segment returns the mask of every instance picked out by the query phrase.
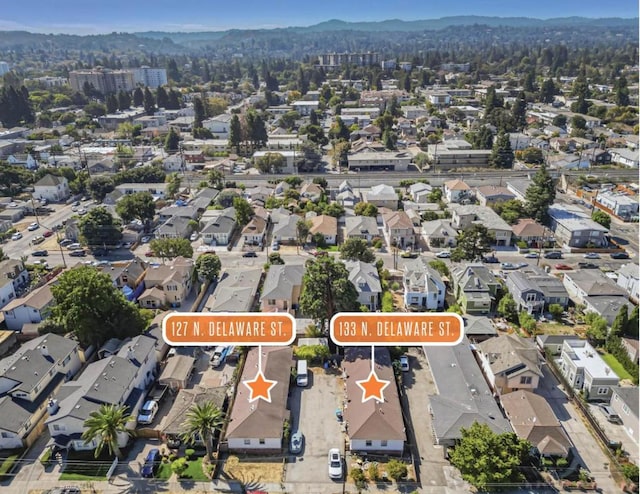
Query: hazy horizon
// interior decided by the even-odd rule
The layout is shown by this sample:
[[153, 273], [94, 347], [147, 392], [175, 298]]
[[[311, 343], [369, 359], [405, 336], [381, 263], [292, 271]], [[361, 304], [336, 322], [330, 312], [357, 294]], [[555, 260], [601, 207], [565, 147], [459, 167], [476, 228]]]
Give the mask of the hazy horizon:
[[292, 0], [280, 0], [272, 4], [258, 0], [238, 0], [231, 5], [217, 1], [183, 0], [178, 4], [164, 0], [152, 2], [132, 2], [128, 0], [112, 0], [107, 4], [87, 5], [87, 0], [66, 0], [59, 2], [48, 0], [33, 0], [27, 5], [14, 3], [4, 6], [0, 16], [0, 31], [27, 31], [37, 33], [66, 34], [102, 34], [116, 32], [166, 31], [171, 32], [222, 31], [230, 29], [265, 29], [310, 26], [333, 19], [349, 22], [365, 22], [398, 19], [408, 21], [470, 15], [505, 17], [527, 17], [541, 19], [576, 16], [590, 18], [620, 17], [625, 18], [637, 18], [639, 9], [637, 0], [619, 0], [607, 3], [594, 0], [566, 0], [562, 2], [543, 0], [527, 5], [509, 0], [460, 0], [456, 3], [440, 0], [427, 2], [418, 0], [397, 0], [393, 3], [371, 0], [326, 0], [322, 3], [307, 4]]

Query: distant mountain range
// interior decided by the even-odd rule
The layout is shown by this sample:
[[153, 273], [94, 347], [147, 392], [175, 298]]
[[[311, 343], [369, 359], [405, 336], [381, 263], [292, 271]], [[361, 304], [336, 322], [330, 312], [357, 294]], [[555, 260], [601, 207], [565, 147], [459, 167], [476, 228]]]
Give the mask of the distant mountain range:
[[294, 27], [252, 30], [242, 30], [236, 29], [224, 31], [180, 32], [151, 31], [134, 33], [139, 36], [156, 39], [168, 38], [177, 43], [184, 41], [192, 41], [213, 40], [220, 39], [231, 33], [237, 34], [243, 33], [291, 31], [299, 34], [344, 31], [377, 32], [409, 32], [439, 30], [454, 26], [461, 26], [482, 25], [490, 27], [546, 27], [589, 26], [626, 27], [638, 25], [638, 18], [600, 18], [570, 17], [543, 19], [521, 17], [452, 16], [435, 19], [431, 19], [408, 21], [398, 19], [370, 22], [350, 22], [334, 19], [305, 27]]
[[15, 53], [16, 57], [32, 57], [35, 51], [50, 60], [66, 60], [79, 57], [92, 64], [92, 54], [107, 54], [117, 56], [124, 53], [129, 57], [136, 57], [141, 54], [188, 55], [201, 55], [211, 59], [227, 59], [239, 55], [258, 58], [279, 57], [303, 60], [314, 54], [329, 52], [375, 51], [388, 55], [398, 53], [415, 53], [427, 49], [441, 49], [450, 50], [451, 46], [465, 46], [480, 50], [491, 49], [498, 37], [503, 45], [514, 42], [530, 46], [551, 43], [563, 43], [573, 47], [601, 44], [616, 46], [637, 42], [638, 36], [638, 18], [595, 18], [573, 17], [542, 19], [518, 17], [452, 16], [435, 19], [405, 21], [397, 19], [374, 22], [347, 22], [335, 19], [310, 26], [267, 29], [235, 29], [223, 31], [189, 32], [150, 31], [134, 33], [116, 32], [100, 35], [39, 34], [22, 31], [0, 31], [0, 52]]

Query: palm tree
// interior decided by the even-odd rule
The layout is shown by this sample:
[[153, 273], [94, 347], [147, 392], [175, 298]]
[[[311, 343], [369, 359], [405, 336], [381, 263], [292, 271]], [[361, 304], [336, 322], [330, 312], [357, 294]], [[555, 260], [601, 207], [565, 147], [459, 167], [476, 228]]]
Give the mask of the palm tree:
[[223, 423], [222, 411], [211, 402], [205, 402], [201, 404], [196, 403], [187, 411], [185, 420], [182, 424], [183, 431], [180, 437], [187, 443], [193, 444], [197, 438], [201, 438], [204, 442], [208, 458], [211, 459], [212, 455], [213, 441], [213, 437], [216, 430], [218, 430]]
[[85, 430], [82, 435], [82, 439], [88, 444], [97, 438], [98, 442], [95, 452], [95, 458], [99, 457], [105, 445], [107, 446], [110, 454], [121, 458], [121, 453], [118, 441], [118, 436], [123, 433], [132, 435], [133, 431], [127, 429], [126, 425], [130, 418], [127, 412], [128, 407], [109, 404], [102, 404], [98, 410], [91, 413], [84, 423]]

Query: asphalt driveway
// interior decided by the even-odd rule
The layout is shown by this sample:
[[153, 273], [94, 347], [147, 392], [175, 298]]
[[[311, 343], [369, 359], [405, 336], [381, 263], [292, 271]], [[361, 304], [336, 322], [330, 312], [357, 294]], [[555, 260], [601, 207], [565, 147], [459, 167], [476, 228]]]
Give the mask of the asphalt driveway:
[[304, 449], [300, 455], [289, 455], [289, 461], [286, 466], [286, 482], [295, 486], [296, 483], [315, 484], [320, 492], [336, 492], [336, 486], [340, 484], [328, 478], [327, 456], [329, 449], [337, 447], [344, 453], [345, 439], [341, 427], [336, 418], [335, 409], [340, 408], [343, 395], [343, 381], [335, 371], [328, 373], [320, 367], [312, 367], [310, 371], [311, 378], [308, 388], [292, 387], [289, 400], [291, 413], [292, 431], [298, 429], [304, 434]]

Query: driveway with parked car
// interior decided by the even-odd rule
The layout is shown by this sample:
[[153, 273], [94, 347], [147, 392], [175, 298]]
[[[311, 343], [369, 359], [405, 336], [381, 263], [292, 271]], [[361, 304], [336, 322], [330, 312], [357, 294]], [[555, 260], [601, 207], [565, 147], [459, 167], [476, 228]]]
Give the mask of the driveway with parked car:
[[332, 370], [328, 371], [320, 367], [310, 368], [310, 377], [308, 386], [303, 388], [292, 384], [289, 400], [292, 430], [299, 430], [305, 437], [302, 452], [295, 455], [290, 455], [286, 470], [286, 483], [291, 485], [290, 492], [302, 492], [301, 484], [327, 485], [327, 492], [335, 492], [335, 485], [336, 481], [329, 478], [328, 467], [328, 454], [330, 449], [339, 448], [340, 453], [344, 454], [344, 435], [342, 431], [342, 426], [337, 420], [335, 410], [342, 407], [341, 399], [343, 395], [343, 381], [337, 372]]

